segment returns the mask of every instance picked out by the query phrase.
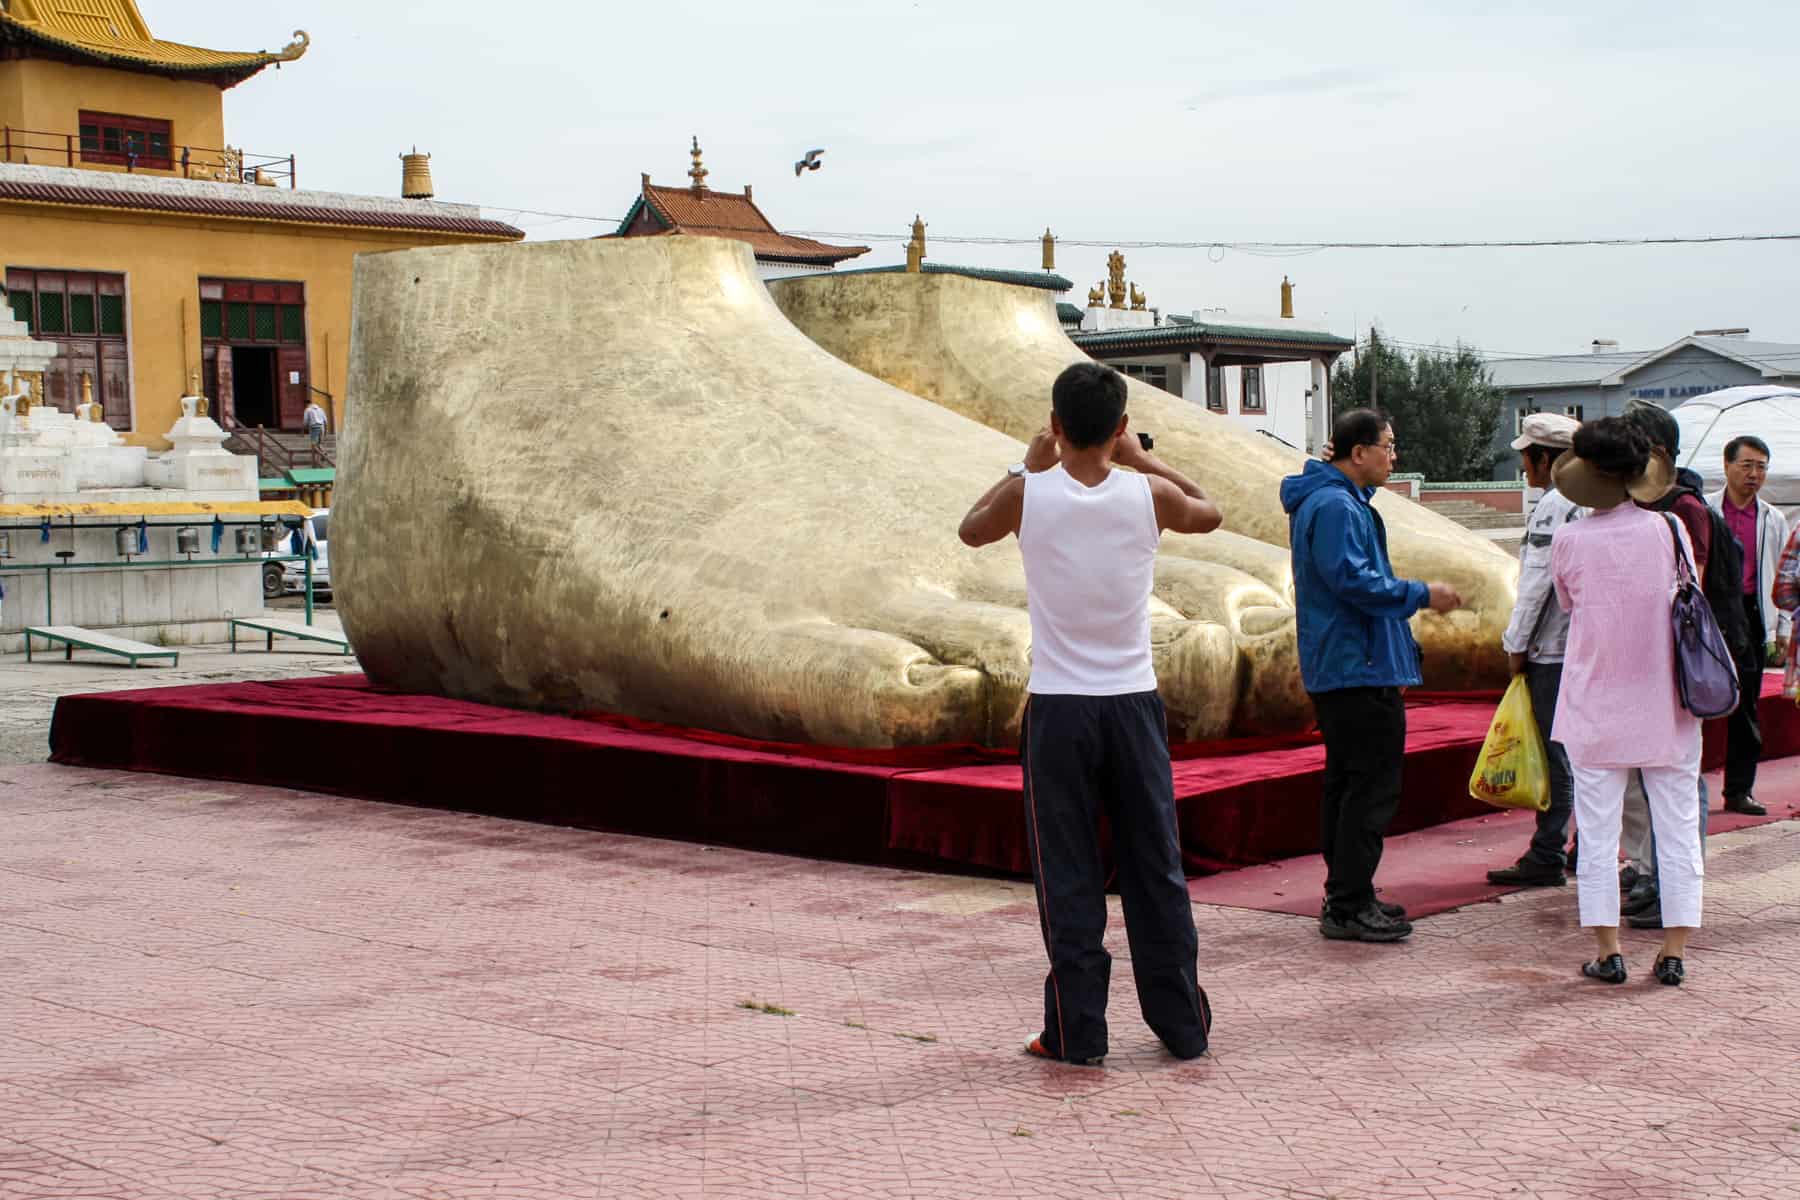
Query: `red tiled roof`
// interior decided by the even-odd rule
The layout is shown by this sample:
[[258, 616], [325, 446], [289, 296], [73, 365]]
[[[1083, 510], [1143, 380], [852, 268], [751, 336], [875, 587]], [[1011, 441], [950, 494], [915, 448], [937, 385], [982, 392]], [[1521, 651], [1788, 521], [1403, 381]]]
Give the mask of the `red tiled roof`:
[[722, 193], [709, 189], [696, 193], [693, 189], [643, 185], [644, 199], [673, 232], [727, 236], [749, 243], [757, 257], [793, 261], [834, 263], [868, 253], [868, 246], [843, 247], [779, 233], [746, 193]]
[[451, 217], [429, 212], [403, 213], [291, 204], [276, 204], [173, 193], [153, 193], [39, 183], [16, 180], [0, 180], [0, 201], [127, 209], [279, 222], [420, 231], [513, 240], [523, 239], [523, 231], [502, 222], [475, 218]]

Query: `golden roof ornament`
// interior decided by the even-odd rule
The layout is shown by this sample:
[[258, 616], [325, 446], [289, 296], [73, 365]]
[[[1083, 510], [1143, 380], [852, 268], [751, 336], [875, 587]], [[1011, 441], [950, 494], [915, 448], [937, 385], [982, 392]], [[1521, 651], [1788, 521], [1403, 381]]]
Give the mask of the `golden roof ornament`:
[[925, 225], [917, 213], [912, 226], [911, 239], [907, 246], [906, 269], [908, 273], [920, 273], [922, 269], [922, 261], [925, 256]]
[[1047, 272], [1055, 269], [1054, 255], [1055, 249], [1055, 239], [1048, 226], [1041, 240], [1042, 250], [1042, 269]]
[[695, 136], [692, 140], [690, 152], [692, 160], [692, 166], [687, 173], [692, 181], [692, 189], [695, 194], [700, 194], [707, 190], [704, 180], [709, 173], [702, 163], [702, 151]]
[[303, 30], [294, 30], [293, 35], [293, 40], [279, 52], [275, 52], [274, 56], [278, 62], [289, 62], [298, 60], [305, 54], [310, 44], [310, 36]]
[[421, 154], [414, 145], [411, 152], [399, 156], [403, 166], [402, 197], [408, 199], [431, 199], [434, 194], [434, 186], [430, 170], [431, 155], [427, 153]]
[[1089, 307], [1099, 307], [1105, 304], [1105, 282], [1103, 279], [1088, 291], [1088, 301]]
[[1147, 295], [1139, 289], [1135, 283], [1130, 283], [1129, 288], [1130, 306], [1133, 311], [1142, 311], [1146, 309], [1147, 303]]
[[1294, 316], [1293, 301], [1293, 285], [1284, 274], [1280, 290], [1281, 300], [1280, 317], [1291, 320]]
[[1125, 280], [1125, 259], [1121, 252], [1115, 250], [1108, 256], [1108, 283], [1109, 307], [1113, 309], [1124, 309], [1126, 305], [1127, 291]]

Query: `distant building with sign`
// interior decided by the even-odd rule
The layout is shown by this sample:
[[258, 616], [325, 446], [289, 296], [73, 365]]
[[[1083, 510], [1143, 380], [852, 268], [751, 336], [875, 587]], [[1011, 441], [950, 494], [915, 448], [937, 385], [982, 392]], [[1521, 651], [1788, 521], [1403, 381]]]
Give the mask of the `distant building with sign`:
[[303, 32], [281, 51], [218, 51], [156, 39], [132, 0], [0, 0], [0, 264], [9, 314], [58, 350], [45, 372], [22, 380], [33, 401], [69, 411], [86, 395], [102, 405], [105, 420], [134, 444], [156, 448], [181, 413], [181, 398], [203, 390], [218, 421], [229, 429], [299, 430], [310, 400], [327, 410], [333, 428], [341, 417], [349, 353], [352, 261], [356, 253], [417, 246], [519, 240], [520, 229], [483, 218], [477, 207], [432, 200], [426, 154], [407, 155], [400, 195], [377, 197], [298, 189], [299, 165], [292, 155], [256, 154], [230, 145], [222, 94], [269, 68], [294, 63], [309, 49]]
[[1596, 341], [1590, 354], [1489, 360], [1490, 377], [1505, 395], [1501, 425], [1493, 443], [1498, 460], [1493, 479], [1516, 479], [1519, 461], [1508, 445], [1521, 429], [1524, 416], [1534, 412], [1557, 412], [1583, 420], [1619, 415], [1634, 399], [1673, 409], [1685, 399], [1729, 387], [1762, 384], [1800, 385], [1800, 343], [1752, 341], [1746, 328], [1700, 330], [1656, 351], [1621, 351], [1610, 341]]

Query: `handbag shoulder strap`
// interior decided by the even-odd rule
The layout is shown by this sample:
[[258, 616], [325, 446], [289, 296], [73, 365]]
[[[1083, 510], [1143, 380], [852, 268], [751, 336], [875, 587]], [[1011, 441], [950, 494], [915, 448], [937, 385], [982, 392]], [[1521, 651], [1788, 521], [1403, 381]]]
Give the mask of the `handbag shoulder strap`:
[[1669, 529], [1673, 546], [1678, 582], [1694, 583], [1695, 578], [1694, 568], [1681, 543], [1676, 524], [1676, 518], [1665, 511], [1663, 515]]

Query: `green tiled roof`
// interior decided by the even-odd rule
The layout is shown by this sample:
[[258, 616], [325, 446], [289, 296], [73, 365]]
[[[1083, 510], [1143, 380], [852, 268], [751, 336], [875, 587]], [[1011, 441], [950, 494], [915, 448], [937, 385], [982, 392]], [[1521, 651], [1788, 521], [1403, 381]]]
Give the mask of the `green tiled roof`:
[[[1058, 292], [1068, 291], [1074, 286], [1072, 281], [1056, 273], [1040, 271], [1021, 271], [923, 262], [922, 271], [927, 274], [954, 274], [976, 279], [1038, 288]], [[904, 265], [885, 266], [834, 271], [832, 275], [849, 275], [869, 273], [901, 273], [905, 271]], [[795, 278], [808, 278], [812, 275], [800, 275]]]
[[1346, 351], [1355, 344], [1351, 339], [1321, 331], [1287, 326], [1248, 326], [1190, 321], [1145, 328], [1072, 333], [1071, 338], [1083, 348], [1106, 348], [1141, 345], [1150, 346], [1208, 341], [1261, 342], [1324, 347]]
[[280, 491], [285, 492], [294, 490], [294, 485], [285, 478], [274, 478], [264, 477], [258, 479], [259, 491], [264, 492]]
[[328, 467], [323, 468], [290, 468], [286, 473], [293, 485], [316, 485], [333, 484], [335, 480], [335, 469]]
[[1078, 323], [1084, 318], [1085, 310], [1074, 304], [1059, 301], [1056, 306], [1058, 317], [1064, 323]]

